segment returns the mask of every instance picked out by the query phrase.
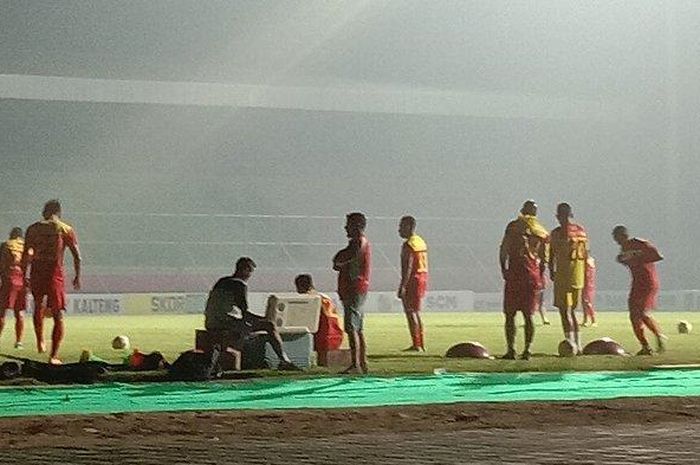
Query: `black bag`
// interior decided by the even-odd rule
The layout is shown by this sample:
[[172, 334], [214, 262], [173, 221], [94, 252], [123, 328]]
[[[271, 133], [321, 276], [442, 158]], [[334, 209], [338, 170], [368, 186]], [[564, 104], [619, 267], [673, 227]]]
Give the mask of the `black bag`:
[[219, 361], [221, 350], [219, 345], [213, 347], [211, 351], [206, 352], [191, 350], [182, 353], [169, 368], [169, 374], [172, 379], [182, 381], [204, 381], [221, 377], [222, 372]]

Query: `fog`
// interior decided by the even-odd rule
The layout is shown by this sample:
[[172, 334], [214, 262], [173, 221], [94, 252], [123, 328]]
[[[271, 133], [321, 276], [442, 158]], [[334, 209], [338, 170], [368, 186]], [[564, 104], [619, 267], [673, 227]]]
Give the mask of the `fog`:
[[599, 289], [615, 290], [627, 287], [628, 273], [613, 261], [617, 249], [609, 234], [614, 224], [627, 223], [633, 234], [653, 240], [667, 258], [660, 267], [664, 289], [698, 289], [700, 254], [694, 234], [700, 227], [696, 210], [699, 136], [700, 3], [693, 1], [371, 1], [248, 1], [0, 2], [0, 230], [35, 222], [46, 199], [60, 197], [67, 220], [75, 225], [84, 251], [87, 291], [154, 290], [205, 290], [216, 275], [228, 272], [236, 256], [248, 254], [258, 261], [261, 275], [251, 284], [258, 289], [284, 289], [297, 272], [311, 271], [323, 289], [332, 290], [331, 255], [344, 242], [343, 215], [353, 210], [369, 215], [368, 236], [375, 246], [374, 290], [395, 288], [400, 244], [395, 225], [402, 214], [413, 214], [431, 249], [432, 287], [496, 292], [502, 285], [496, 256], [504, 228], [526, 198], [537, 200], [543, 222], [553, 228], [556, 202], [571, 202], [577, 220], [588, 228], [599, 269]]

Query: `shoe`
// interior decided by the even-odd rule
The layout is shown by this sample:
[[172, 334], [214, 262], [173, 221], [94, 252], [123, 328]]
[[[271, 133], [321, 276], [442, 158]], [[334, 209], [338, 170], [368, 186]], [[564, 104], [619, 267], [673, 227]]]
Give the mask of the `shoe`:
[[657, 352], [660, 353], [664, 353], [666, 349], [666, 342], [669, 338], [665, 335], [661, 334], [657, 337]]
[[531, 359], [532, 355], [533, 354], [529, 351], [525, 351], [520, 355], [519, 359], [521, 360], [525, 360], [526, 361]]
[[51, 365], [62, 365], [63, 363], [59, 358], [55, 357], [51, 357], [48, 363]]
[[18, 342], [15, 343], [14, 348], [18, 350], [22, 350], [23, 348], [23, 343], [18, 341]]
[[45, 342], [42, 341], [37, 344], [37, 352], [41, 354], [46, 352], [46, 346]]
[[598, 327], [598, 323], [596, 322], [592, 322], [594, 323], [591, 323], [590, 327], [592, 328], [596, 328]]
[[515, 360], [516, 358], [516, 354], [514, 350], [509, 350], [508, 352], [501, 357], [501, 359], [508, 360]]
[[651, 348], [647, 346], [648, 347], [644, 347], [635, 355], [640, 356], [649, 356], [653, 355], [652, 349]]
[[277, 369], [279, 371], [302, 371], [302, 369], [296, 366], [296, 365], [291, 362], [283, 360], [279, 362]]
[[415, 346], [411, 346], [407, 348], [402, 350], [402, 352], [419, 352], [420, 350], [420, 348]]
[[551, 322], [548, 320], [544, 320], [543, 323], [543, 325], [551, 325]]
[[582, 323], [580, 326], [583, 327], [589, 327], [589, 323], [587, 322]]

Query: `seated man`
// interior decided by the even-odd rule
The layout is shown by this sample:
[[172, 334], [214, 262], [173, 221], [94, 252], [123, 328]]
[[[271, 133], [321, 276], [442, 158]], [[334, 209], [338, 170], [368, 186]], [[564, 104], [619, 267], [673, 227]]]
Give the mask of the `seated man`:
[[311, 275], [307, 274], [300, 274], [295, 279], [295, 283], [296, 289], [299, 294], [306, 294], [319, 295], [321, 298], [321, 312], [319, 318], [318, 330], [314, 336], [314, 350], [318, 352], [326, 352], [332, 350], [338, 350], [342, 344], [343, 336], [342, 326], [333, 301], [327, 296], [316, 291], [314, 287]]
[[247, 298], [247, 281], [252, 275], [256, 267], [255, 261], [248, 257], [242, 257], [237, 260], [234, 275], [220, 278], [210, 292], [206, 305], [205, 316], [205, 328], [209, 331], [219, 331], [226, 330], [240, 333], [244, 335], [253, 332], [262, 331], [267, 333], [268, 340], [280, 361], [277, 370], [298, 370], [283, 350], [282, 340], [278, 331], [272, 322], [262, 317], [249, 312]]

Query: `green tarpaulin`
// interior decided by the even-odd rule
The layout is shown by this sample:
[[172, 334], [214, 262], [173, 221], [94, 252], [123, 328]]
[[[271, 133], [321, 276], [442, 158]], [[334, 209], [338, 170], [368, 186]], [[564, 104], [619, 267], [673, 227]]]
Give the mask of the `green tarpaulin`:
[[544, 373], [460, 374], [390, 378], [368, 377], [321, 378], [289, 380], [274, 379], [261, 381], [189, 383], [111, 384], [85, 386], [0, 388], [0, 417], [39, 415], [205, 410], [332, 408], [398, 405], [410, 405], [467, 402], [564, 401], [569, 400], [664, 396], [700, 396], [700, 370], [661, 370], [646, 372]]

